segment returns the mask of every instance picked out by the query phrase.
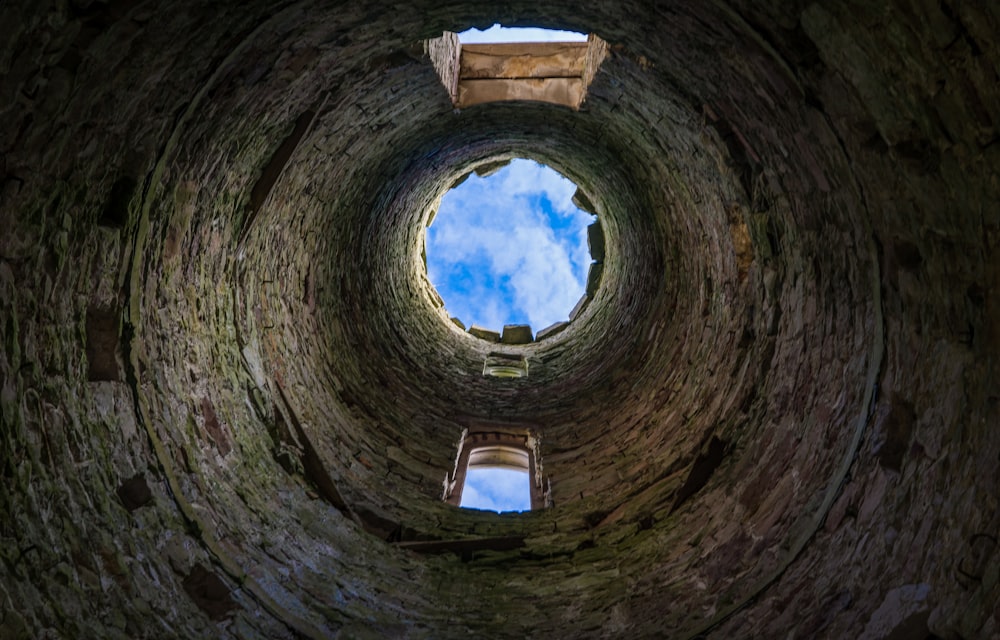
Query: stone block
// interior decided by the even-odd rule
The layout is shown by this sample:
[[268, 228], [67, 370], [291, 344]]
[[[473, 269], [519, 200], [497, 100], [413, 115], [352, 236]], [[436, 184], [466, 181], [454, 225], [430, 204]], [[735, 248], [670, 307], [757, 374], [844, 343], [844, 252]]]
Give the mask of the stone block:
[[559, 321], [539, 331], [536, 335], [536, 341], [540, 341], [558, 334], [565, 330], [569, 325], [569, 321]]
[[590, 298], [595, 297], [600, 285], [601, 279], [603, 275], [603, 263], [592, 263], [589, 268], [586, 289], [586, 295]]
[[589, 296], [585, 293], [576, 304], [571, 311], [569, 316], [569, 320], [572, 321], [576, 319], [583, 311], [586, 307], [590, 300]]
[[572, 201], [575, 206], [585, 212], [596, 215], [596, 211], [592, 201], [582, 189], [579, 186], [572, 197]]
[[530, 325], [504, 325], [501, 342], [504, 344], [527, 344], [533, 341], [532, 331]]
[[468, 333], [480, 339], [490, 342], [500, 342], [501, 336], [499, 332], [494, 331], [480, 327], [474, 324], [468, 331]]
[[[602, 262], [605, 257], [605, 237], [601, 223], [597, 221], [588, 226], [587, 231], [587, 236], [588, 246], [592, 259], [597, 262]], [[575, 197], [574, 195], [574, 202], [576, 202]]]
[[503, 168], [509, 165], [512, 159], [507, 159], [484, 163], [476, 167], [474, 171], [478, 177], [483, 178], [493, 175]]

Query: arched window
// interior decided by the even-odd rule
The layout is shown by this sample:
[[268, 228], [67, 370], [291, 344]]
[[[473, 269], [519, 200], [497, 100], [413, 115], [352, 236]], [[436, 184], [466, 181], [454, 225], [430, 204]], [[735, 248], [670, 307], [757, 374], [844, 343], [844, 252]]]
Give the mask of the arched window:
[[546, 506], [548, 493], [538, 458], [538, 440], [531, 428], [495, 424], [477, 423], [466, 429], [463, 433], [454, 470], [444, 481], [444, 501], [456, 506], [463, 506], [463, 494], [471, 476], [482, 470], [504, 470], [527, 474], [528, 501], [531, 511]]
[[489, 44], [479, 43], [462, 44], [457, 33], [445, 32], [441, 37], [426, 41], [425, 47], [456, 108], [464, 108], [483, 103], [499, 101], [536, 101], [552, 103], [579, 110], [586, 97], [587, 89], [608, 52], [608, 45], [594, 34], [589, 35], [586, 42], [510, 42]]

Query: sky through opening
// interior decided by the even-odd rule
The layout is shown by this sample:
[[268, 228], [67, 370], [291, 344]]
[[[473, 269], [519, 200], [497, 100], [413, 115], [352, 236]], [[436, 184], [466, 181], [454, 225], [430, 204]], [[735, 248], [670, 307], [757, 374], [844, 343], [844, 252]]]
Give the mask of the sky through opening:
[[535, 332], [559, 321], [567, 320], [569, 313], [584, 293], [590, 259], [586, 228], [596, 218], [574, 206], [572, 199], [577, 185], [551, 168], [530, 160], [517, 159], [485, 179], [473, 174], [461, 184], [444, 195], [432, 224], [427, 230], [427, 263], [428, 277], [441, 296], [450, 315], [457, 317], [467, 326], [474, 325], [499, 331], [506, 324], [529, 324]]
[[536, 28], [515, 28], [503, 27], [499, 24], [495, 24], [487, 30], [469, 29], [458, 34], [460, 42], [464, 44], [475, 43], [533, 42], [556, 42], [587, 41], [587, 35], [577, 32]]
[[498, 468], [470, 467], [467, 472], [462, 494], [461, 507], [503, 512], [508, 511], [530, 511], [530, 485], [527, 471]]

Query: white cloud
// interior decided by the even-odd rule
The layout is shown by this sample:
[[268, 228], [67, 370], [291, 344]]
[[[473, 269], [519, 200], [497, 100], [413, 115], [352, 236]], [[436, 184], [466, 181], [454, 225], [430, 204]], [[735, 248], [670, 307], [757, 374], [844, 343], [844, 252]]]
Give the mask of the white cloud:
[[572, 202], [572, 198], [576, 190], [576, 184], [549, 168], [536, 162], [521, 160], [511, 162], [507, 171], [503, 175], [502, 188], [510, 193], [521, 194], [544, 193], [552, 203], [556, 211], [564, 215], [570, 215], [578, 210]]
[[471, 29], [458, 33], [461, 43], [491, 43], [514, 42], [555, 42], [586, 41], [586, 34], [568, 31], [552, 30], [537, 28], [508, 28], [496, 24], [485, 30]]
[[[498, 331], [506, 323], [527, 321], [535, 331], [564, 319], [583, 293], [590, 258], [586, 243], [586, 227], [592, 220], [591, 216], [577, 209], [571, 202], [576, 185], [551, 170], [528, 160], [516, 160], [486, 180], [472, 176], [458, 188], [445, 195], [433, 225], [428, 231], [428, 274], [445, 300], [448, 310], [468, 324], [475, 323]], [[555, 220], [551, 223], [540, 203], [543, 198], [551, 202]], [[457, 265], [466, 265], [469, 273], [457, 275]], [[498, 291], [503, 284], [509, 288], [506, 300]]]
[[467, 508], [471, 508], [495, 511], [499, 512], [500, 508], [491, 500], [480, 493], [473, 484], [467, 482], [463, 488], [462, 493], [462, 497], [460, 506]]
[[517, 511], [530, 509], [530, 486], [527, 472], [500, 468], [473, 468], [468, 471], [462, 494], [461, 507], [472, 508], [495, 511]]

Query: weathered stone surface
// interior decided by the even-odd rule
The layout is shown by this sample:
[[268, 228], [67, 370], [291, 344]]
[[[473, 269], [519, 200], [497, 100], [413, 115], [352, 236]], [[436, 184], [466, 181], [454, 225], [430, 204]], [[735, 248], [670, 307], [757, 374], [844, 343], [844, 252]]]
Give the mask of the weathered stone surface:
[[497, 78], [514, 79], [582, 76], [587, 43], [581, 42], [538, 42], [532, 43], [462, 44], [460, 66], [460, 79], [492, 79]]
[[501, 334], [498, 332], [474, 325], [468, 329], [468, 333], [473, 336], [489, 342], [500, 342], [501, 338]]
[[152, 499], [152, 494], [144, 476], [140, 474], [125, 481], [117, 490], [117, 494], [127, 510], [133, 511], [149, 503]]
[[207, 569], [202, 564], [196, 564], [183, 581], [183, 586], [193, 601], [213, 620], [221, 620], [229, 616], [237, 604], [231, 598], [229, 589], [217, 574]]
[[583, 190], [578, 187], [574, 193], [572, 199], [573, 204], [578, 208], [585, 212], [592, 214], [597, 214], [596, 208], [591, 200]]
[[[426, 46], [431, 58], [456, 107], [463, 108], [495, 101], [539, 101], [578, 109], [586, 95], [587, 88], [597, 73], [607, 51], [607, 44], [592, 34], [586, 42], [512, 42], [489, 44], [470, 43], [457, 46], [453, 43], [453, 34], [446, 33]], [[458, 64], [452, 59], [443, 58], [442, 54], [457, 51]]]
[[926, 601], [932, 590], [930, 584], [909, 584], [890, 590], [880, 605], [873, 613], [860, 637], [873, 639], [926, 637], [927, 633], [926, 621], [929, 608]]
[[605, 255], [605, 239], [602, 224], [598, 221], [589, 225], [587, 229], [587, 238], [589, 251], [592, 259], [597, 262], [603, 262]]
[[[991, 638], [1000, 636], [998, 371], [1000, 354], [1000, 151], [997, 123], [1000, 14], [993, 3], [843, 0], [836, 2], [505, 2], [501, 14], [482, 4], [429, 2], [163, 2], [13, 3], [0, 13], [0, 637], [137, 638], [456, 637]], [[568, 175], [592, 198], [608, 241], [601, 286], [571, 330], [549, 339], [508, 348], [459, 335], [430, 297], [421, 259], [422, 227], [442, 192], [478, 167], [516, 154], [538, 159]], [[456, 110], [421, 40], [498, 20], [595, 32], [613, 44], [600, 65], [585, 62], [588, 97], [580, 109], [513, 101]], [[479, 418], [536, 430], [551, 507], [525, 514], [472, 513], [441, 502], [441, 482], [453, 468], [465, 425]], [[481, 375], [487, 354], [500, 348], [523, 355], [531, 376], [502, 381]], [[451, 40], [430, 55], [456, 53]]]
[[536, 340], [542, 340], [560, 333], [569, 326], [569, 322], [563, 321], [553, 323], [553, 324], [537, 332], [536, 336]]
[[493, 162], [489, 162], [476, 166], [474, 173], [481, 178], [489, 177], [510, 164], [511, 160], [509, 159], [503, 159]]
[[504, 325], [501, 342], [505, 344], [527, 344], [533, 341], [532, 331], [530, 325]]
[[501, 101], [530, 101], [547, 102], [563, 105], [580, 105], [585, 95], [585, 88], [580, 78], [565, 78], [557, 77], [520, 80], [494, 79], [486, 80], [475, 79], [461, 80], [459, 84], [457, 105], [463, 108], [485, 103]]
[[585, 297], [590, 298], [595, 297], [600, 286], [604, 270], [604, 264], [596, 262], [591, 264], [588, 270], [588, 275], [587, 280]]
[[96, 307], [88, 307], [86, 318], [86, 348], [88, 367], [88, 380], [93, 381], [117, 381], [121, 379], [121, 366], [119, 362], [120, 353], [119, 344], [119, 315], [113, 307], [104, 306]]

